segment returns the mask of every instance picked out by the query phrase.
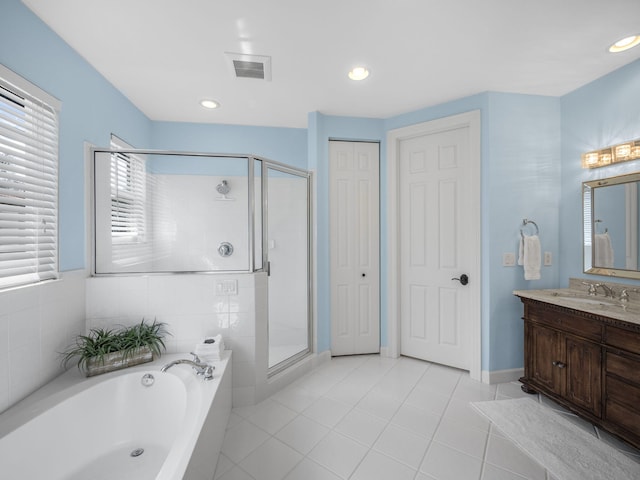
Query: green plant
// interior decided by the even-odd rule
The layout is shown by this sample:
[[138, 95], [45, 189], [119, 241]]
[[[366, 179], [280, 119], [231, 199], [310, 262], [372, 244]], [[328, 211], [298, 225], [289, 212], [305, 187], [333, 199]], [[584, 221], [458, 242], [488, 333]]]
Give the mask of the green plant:
[[63, 357], [62, 362], [65, 369], [74, 358], [78, 357], [77, 365], [79, 369], [86, 371], [90, 363], [104, 364], [105, 358], [108, 354], [120, 352], [124, 361], [137, 353], [142, 348], [147, 347], [154, 356], [160, 356], [165, 349], [164, 337], [171, 334], [166, 330], [166, 323], [154, 321], [150, 324], [143, 319], [141, 323], [128, 327], [122, 327], [118, 329], [107, 329], [101, 328], [91, 329], [88, 335], [78, 335], [75, 342], [62, 353]]

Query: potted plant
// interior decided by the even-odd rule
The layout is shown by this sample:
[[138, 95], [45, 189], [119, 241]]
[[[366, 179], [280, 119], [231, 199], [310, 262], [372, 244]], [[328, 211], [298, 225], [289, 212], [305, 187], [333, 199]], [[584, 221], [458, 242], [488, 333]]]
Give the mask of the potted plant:
[[77, 365], [88, 377], [152, 361], [154, 357], [159, 357], [166, 348], [163, 338], [168, 334], [165, 323], [154, 321], [150, 324], [143, 319], [141, 323], [128, 327], [122, 327], [118, 329], [109, 329], [99, 328], [91, 329], [88, 335], [78, 335], [74, 344], [68, 347], [63, 353], [63, 365], [65, 369], [71, 361], [77, 357]]

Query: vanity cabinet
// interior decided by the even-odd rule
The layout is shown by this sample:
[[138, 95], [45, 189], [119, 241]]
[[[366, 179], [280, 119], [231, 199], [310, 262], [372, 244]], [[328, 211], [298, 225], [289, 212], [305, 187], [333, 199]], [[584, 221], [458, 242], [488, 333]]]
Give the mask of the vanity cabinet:
[[547, 396], [582, 417], [640, 448], [640, 325], [621, 321], [598, 315], [527, 298], [521, 297], [524, 307], [524, 327], [525, 373], [521, 380], [524, 392], [533, 393], [538, 392]]

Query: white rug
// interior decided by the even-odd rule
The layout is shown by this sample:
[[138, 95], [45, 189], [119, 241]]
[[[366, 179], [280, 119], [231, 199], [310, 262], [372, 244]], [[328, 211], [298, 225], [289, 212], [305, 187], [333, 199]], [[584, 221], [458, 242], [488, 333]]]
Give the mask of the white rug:
[[513, 399], [471, 403], [473, 407], [486, 417], [505, 435], [559, 480], [640, 480], [640, 465], [617, 450], [572, 423], [560, 414], [530, 398]]

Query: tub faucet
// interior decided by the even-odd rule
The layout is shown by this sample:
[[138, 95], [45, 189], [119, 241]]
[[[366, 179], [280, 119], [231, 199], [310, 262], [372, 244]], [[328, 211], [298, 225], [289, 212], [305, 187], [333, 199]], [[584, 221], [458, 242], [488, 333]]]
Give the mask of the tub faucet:
[[167, 370], [175, 365], [181, 364], [185, 364], [189, 365], [196, 371], [196, 375], [201, 376], [206, 380], [213, 380], [213, 371], [215, 367], [206, 363], [202, 362], [198, 356], [192, 352], [190, 353], [194, 356], [193, 360], [185, 359], [180, 359], [172, 361], [168, 363], [161, 368], [161, 372], [166, 372]]

